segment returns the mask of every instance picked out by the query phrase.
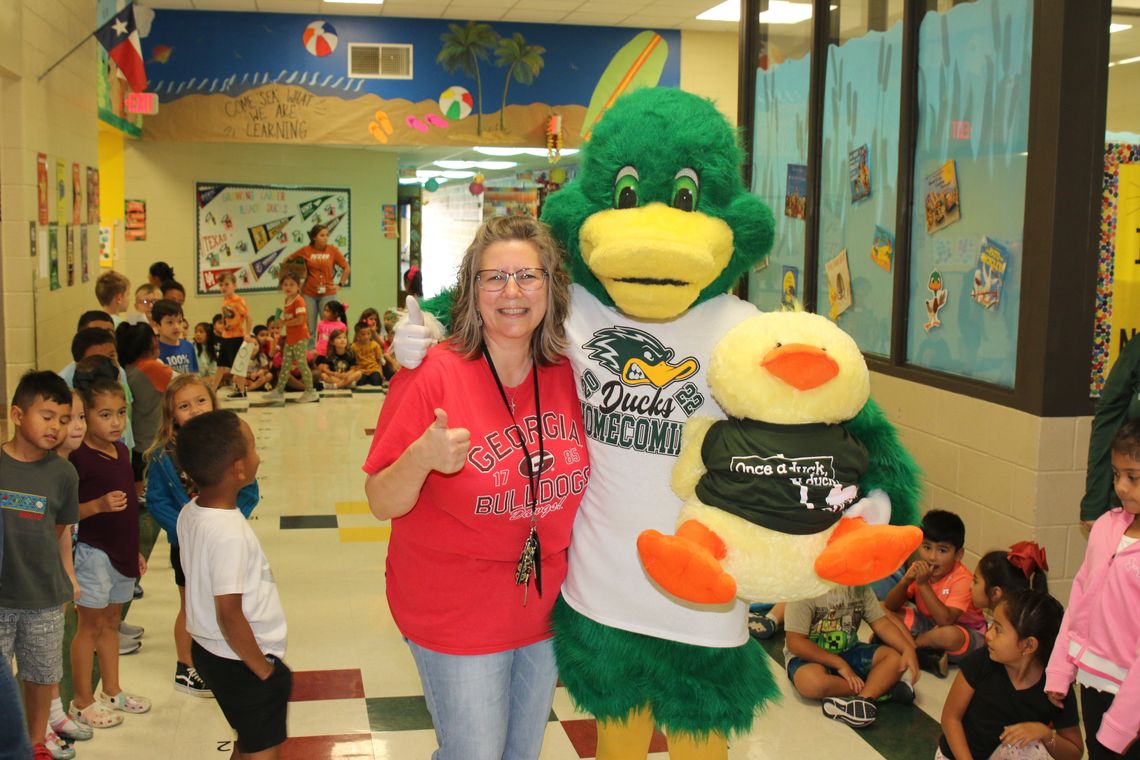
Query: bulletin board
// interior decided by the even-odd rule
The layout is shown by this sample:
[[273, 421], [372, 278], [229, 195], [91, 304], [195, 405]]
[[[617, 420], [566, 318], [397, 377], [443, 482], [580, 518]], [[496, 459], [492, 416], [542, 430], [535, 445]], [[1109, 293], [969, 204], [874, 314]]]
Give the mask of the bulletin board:
[[235, 274], [238, 290], [246, 292], [278, 290], [277, 276], [281, 266], [293, 253], [309, 243], [308, 232], [314, 224], [325, 224], [329, 229], [329, 244], [335, 245], [349, 261], [351, 252], [350, 189], [344, 188], [198, 182], [196, 186], [197, 290], [198, 295], [218, 293], [218, 279], [227, 271]]

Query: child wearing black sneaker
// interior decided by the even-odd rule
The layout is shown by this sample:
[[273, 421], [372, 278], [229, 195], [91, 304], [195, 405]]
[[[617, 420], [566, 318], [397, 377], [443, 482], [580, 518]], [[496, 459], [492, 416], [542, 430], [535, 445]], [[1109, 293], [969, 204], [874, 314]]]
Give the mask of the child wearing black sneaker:
[[250, 426], [230, 411], [213, 411], [191, 418], [179, 430], [176, 445], [177, 460], [198, 488], [198, 495], [179, 512], [177, 532], [186, 582], [186, 626], [193, 639], [191, 650], [194, 666], [212, 692], [228, 722], [238, 734], [232, 758], [275, 759], [286, 736], [287, 703], [292, 685], [292, 673], [281, 659], [286, 651], [286, 621], [269, 564], [251, 528], [237, 506], [239, 492], [256, 478], [259, 460]]
[[[919, 670], [915, 649], [902, 632], [889, 620], [869, 586], [836, 588], [811, 600], [788, 603], [785, 609], [784, 625], [786, 636], [784, 655], [788, 675], [798, 692], [806, 698], [821, 700], [824, 715], [859, 729], [871, 725], [876, 718], [876, 703], [887, 699], [910, 704], [914, 699], [913, 683], [918, 680]], [[861, 643], [856, 635], [862, 620], [866, 620], [875, 634], [884, 644]]]

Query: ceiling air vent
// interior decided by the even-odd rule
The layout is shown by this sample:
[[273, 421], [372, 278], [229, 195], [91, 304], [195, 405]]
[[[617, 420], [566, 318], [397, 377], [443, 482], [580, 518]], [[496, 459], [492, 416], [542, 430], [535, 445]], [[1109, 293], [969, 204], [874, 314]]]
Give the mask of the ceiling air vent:
[[411, 79], [413, 70], [412, 61], [412, 44], [388, 44], [350, 43], [348, 62], [349, 67], [348, 76], [358, 78]]

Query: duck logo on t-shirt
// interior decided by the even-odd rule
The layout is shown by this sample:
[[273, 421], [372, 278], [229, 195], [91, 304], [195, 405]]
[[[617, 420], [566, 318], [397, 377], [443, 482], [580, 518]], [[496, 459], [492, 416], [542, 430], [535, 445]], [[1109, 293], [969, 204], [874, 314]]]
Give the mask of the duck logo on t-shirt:
[[582, 347], [591, 359], [615, 377], [602, 381], [592, 369], [582, 373], [583, 414], [588, 436], [607, 444], [639, 451], [677, 456], [683, 422], [672, 419], [678, 408], [687, 416], [692, 416], [704, 403], [705, 397], [694, 383], [686, 382], [700, 371], [701, 365], [693, 355], [675, 361], [676, 352], [649, 333], [632, 327], [614, 326], [598, 330]]

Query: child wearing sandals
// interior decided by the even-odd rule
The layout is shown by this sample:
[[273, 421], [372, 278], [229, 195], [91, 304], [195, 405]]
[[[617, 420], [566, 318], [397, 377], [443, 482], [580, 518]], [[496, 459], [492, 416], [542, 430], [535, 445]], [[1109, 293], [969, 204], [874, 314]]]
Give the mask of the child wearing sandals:
[[1054, 649], [1064, 612], [1059, 602], [1044, 592], [1028, 591], [1009, 595], [995, 607], [992, 624], [985, 636], [986, 648], [969, 653], [960, 663], [960, 671], [945, 701], [941, 721], [943, 731], [934, 760], [1080, 760], [1083, 750], [1075, 699], [1071, 693], [1055, 705], [1045, 691], [1045, 667]]
[[1084, 560], [1072, 586], [1069, 603], [1056, 646], [1049, 661], [1045, 688], [1054, 702], [1072, 698], [1072, 682], [1081, 683], [1081, 708], [1090, 760], [1121, 757], [1130, 760], [1140, 758], [1140, 576], [1140, 454], [1140, 421], [1133, 420], [1121, 426], [1110, 444], [1114, 489], [1122, 505], [1101, 515], [1091, 529]]
[[[147, 507], [154, 519], [167, 534], [170, 545], [170, 560], [181, 603], [173, 626], [177, 660], [174, 682], [175, 690], [198, 697], [208, 698], [214, 696], [193, 666], [191, 654], [191, 638], [186, 626], [186, 579], [182, 564], [177, 532], [177, 519], [183, 507], [197, 495], [197, 486], [179, 463], [175, 449], [178, 430], [193, 418], [216, 409], [216, 398], [213, 390], [203, 378], [190, 375], [179, 375], [171, 382], [164, 395], [162, 406], [162, 418], [156, 439], [147, 453]], [[259, 501], [259, 485], [254, 481], [239, 491], [236, 504], [243, 515], [247, 518]]]
[[[108, 377], [96, 376], [81, 390], [86, 410], [88, 428], [83, 444], [69, 456], [79, 475], [80, 524], [75, 555], [75, 571], [81, 594], [76, 602], [77, 628], [71, 647], [71, 669], [75, 695], [69, 707], [68, 716], [93, 728], [108, 728], [122, 723], [124, 713], [143, 713], [150, 709], [150, 700], [124, 691], [119, 684], [119, 651], [118, 628], [123, 604], [132, 599], [136, 580], [145, 572], [146, 563], [139, 551], [139, 505], [129, 451], [120, 439], [127, 420], [126, 400], [121, 385]], [[103, 688], [95, 694], [92, 673], [95, 654], [99, 660]]]

